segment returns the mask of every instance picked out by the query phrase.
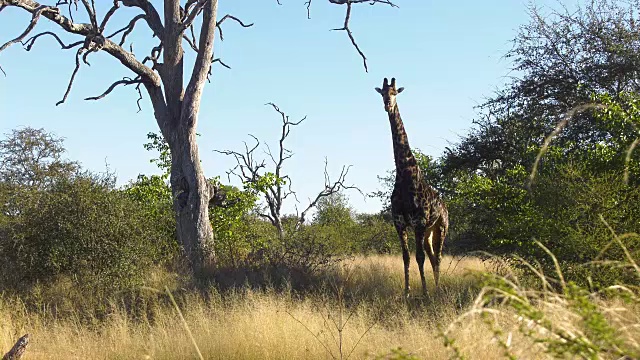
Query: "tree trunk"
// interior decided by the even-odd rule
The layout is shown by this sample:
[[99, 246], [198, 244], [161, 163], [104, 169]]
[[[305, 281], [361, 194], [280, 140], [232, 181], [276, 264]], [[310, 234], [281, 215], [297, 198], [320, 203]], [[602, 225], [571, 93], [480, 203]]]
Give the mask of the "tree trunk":
[[182, 48], [183, 33], [186, 29], [181, 19], [180, 1], [172, 0], [165, 0], [165, 22], [163, 62], [158, 69], [164, 88], [166, 103], [161, 115], [156, 112], [156, 118], [164, 136], [169, 144], [172, 160], [170, 180], [176, 216], [177, 235], [195, 276], [201, 275], [215, 263], [213, 231], [209, 219], [208, 208], [209, 202], [215, 192], [206, 180], [200, 162], [196, 137], [198, 114], [203, 88], [212, 63], [213, 47], [215, 35], [218, 0], [211, 0], [202, 5], [202, 22], [197, 54], [192, 73], [185, 89], [184, 84], [184, 54]]
[[276, 228], [278, 232], [279, 239], [282, 240], [283, 240], [285, 236], [285, 232], [283, 226], [280, 216], [279, 216], [277, 217], [276, 217], [273, 223], [273, 224]]
[[168, 140], [172, 156], [171, 178], [170, 179], [176, 216], [177, 230], [178, 239], [182, 246], [195, 274], [199, 274], [215, 263], [215, 254], [213, 240], [213, 232], [209, 217], [208, 204], [213, 195], [213, 187], [208, 183], [201, 167], [196, 139], [195, 127], [187, 126], [176, 129]]

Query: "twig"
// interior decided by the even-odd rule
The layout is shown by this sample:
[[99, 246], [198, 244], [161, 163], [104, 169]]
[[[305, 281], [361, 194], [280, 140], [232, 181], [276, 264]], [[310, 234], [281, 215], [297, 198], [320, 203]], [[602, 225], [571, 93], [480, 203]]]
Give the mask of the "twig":
[[[343, 27], [334, 29], [331, 30], [336, 31], [345, 31], [347, 34], [352, 44], [355, 48], [363, 60], [364, 67], [366, 72], [368, 72], [368, 68], [366, 56], [364, 54], [357, 44], [353, 35], [349, 27], [349, 22], [351, 15], [351, 8], [352, 4], [363, 3], [369, 3], [370, 5], [374, 5], [379, 3], [388, 5], [392, 7], [399, 7], [389, 0], [329, 0], [330, 3], [340, 5], [345, 5], [347, 6]], [[312, 2], [309, 0], [307, 4], [308, 16], [309, 18], [309, 8]]]
[[312, 0], [309, 0], [305, 2], [304, 5], [306, 5], [307, 12], [307, 16], [309, 20], [310, 18], [310, 8]]
[[135, 25], [137, 21], [145, 18], [145, 15], [140, 14], [131, 19], [127, 26], [123, 27], [107, 37], [109, 39], [120, 33], [124, 31], [124, 33], [121, 38], [121, 40], [118, 45], [122, 46], [124, 43], [126, 38], [134, 29]]
[[317, 335], [308, 328], [307, 325], [302, 322], [295, 317], [288, 311], [285, 310], [285, 314], [286, 313], [293, 319], [305, 328], [311, 335], [315, 337], [317, 341], [321, 344], [333, 359], [337, 359], [337, 358], [325, 343], [319, 339], [318, 335]]
[[96, 16], [95, 7], [92, 0], [92, 4], [89, 4], [88, 0], [82, 0], [82, 2], [89, 17], [92, 25], [94, 29], [98, 29], [97, 19]]
[[368, 72], [367, 60], [364, 54], [357, 44], [349, 27], [349, 23], [351, 12], [351, 1], [346, 1], [347, 8], [344, 22], [344, 26], [341, 28], [331, 29], [334, 31], [345, 31], [347, 34], [352, 44], [355, 48], [363, 60], [364, 67], [366, 72]]
[[63, 99], [56, 103], [56, 107], [57, 106], [65, 102], [71, 90], [73, 82], [78, 71], [79, 71], [80, 65], [80, 56], [84, 50], [84, 48], [79, 48], [76, 54], [76, 64], [71, 76], [67, 89], [64, 95]]
[[220, 63], [220, 64], [228, 69], [231, 69], [231, 67], [225, 63], [219, 58], [214, 58], [212, 61], [212, 63]]
[[67, 45], [62, 41], [58, 35], [50, 31], [46, 31], [33, 36], [25, 41], [22, 42], [22, 45], [27, 47], [25, 47], [25, 51], [30, 51], [34, 45], [37, 39], [44, 35], [48, 35], [53, 36], [60, 45], [62, 49], [70, 49], [75, 47], [84, 43], [84, 40], [78, 41]]
[[216, 26], [219, 32], [221, 42], [222, 41], [224, 40], [221, 25], [226, 19], [231, 19], [235, 21], [241, 25], [241, 26], [246, 28], [250, 27], [254, 25], [253, 23], [248, 24], [244, 24], [241, 20], [234, 16], [228, 14], [224, 16], [216, 23]]
[[110, 9], [105, 16], [105, 17], [99, 27], [99, 33], [103, 33], [103, 32], [106, 27], [107, 23], [110, 19], [115, 13], [118, 8], [119, 10], [119, 3], [117, 0], [113, 2], [115, 3], [114, 4]]
[[43, 11], [49, 7], [47, 6], [41, 6], [32, 14], [32, 18], [29, 24], [22, 34], [12, 40], [10, 40], [1, 46], [0, 47], [0, 53], [4, 50], [15, 43], [20, 42], [31, 32], [36, 25]]
[[128, 78], [124, 78], [121, 80], [119, 80], [110, 85], [108, 89], [100, 95], [92, 97], [88, 97], [84, 99], [86, 100], [97, 100], [101, 99], [105, 97], [110, 93], [119, 85], [123, 85], [125, 86], [133, 84], [138, 84], [142, 83], [142, 81], [140, 77], [136, 77], [135, 79]]

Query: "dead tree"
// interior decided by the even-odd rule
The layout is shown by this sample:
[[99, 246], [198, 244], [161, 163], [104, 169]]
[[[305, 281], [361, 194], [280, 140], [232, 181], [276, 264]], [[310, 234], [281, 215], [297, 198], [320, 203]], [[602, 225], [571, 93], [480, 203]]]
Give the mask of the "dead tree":
[[[221, 60], [214, 57], [214, 40], [216, 28], [223, 40], [221, 26], [225, 21], [234, 21], [242, 27], [251, 27], [235, 16], [227, 15], [217, 18], [218, 0], [164, 0], [162, 8], [156, 8], [157, 3], [149, 0], [112, 0], [110, 7], [101, 16], [96, 9], [96, 0], [58, 0], [52, 5], [44, 5], [32, 0], [0, 0], [0, 13], [7, 8], [19, 8], [32, 15], [23, 32], [0, 46], [0, 52], [13, 44], [21, 43], [28, 52], [38, 39], [48, 37], [54, 39], [63, 49], [75, 51], [75, 66], [63, 97], [56, 105], [64, 103], [69, 95], [76, 77], [82, 64], [89, 64], [88, 57], [96, 53], [105, 53], [113, 57], [132, 72], [131, 76], [115, 81], [101, 95], [85, 98], [89, 100], [102, 99], [119, 86], [133, 85], [138, 97], [138, 107], [143, 87], [150, 99], [156, 121], [163, 136], [169, 144], [172, 156], [170, 180], [177, 223], [178, 237], [194, 271], [214, 261], [212, 226], [209, 221], [208, 210], [209, 201], [215, 192], [208, 183], [201, 168], [196, 136], [199, 109], [203, 87], [211, 74], [212, 64], [217, 62], [227, 67]], [[123, 46], [127, 37], [141, 23], [149, 27], [158, 41], [150, 54], [141, 60]], [[366, 65], [366, 58], [356, 43], [349, 27], [352, 5], [357, 4], [384, 4], [396, 7], [389, 0], [327, 0], [330, 4], [345, 6], [346, 12], [343, 27], [334, 30], [345, 31]], [[122, 7], [134, 9], [139, 12], [121, 29], [107, 31], [111, 21]], [[184, 45], [196, 52], [196, 59], [189, 76], [185, 76], [184, 55]], [[58, 32], [46, 31], [30, 36], [41, 17], [57, 26]], [[64, 43], [58, 33], [65, 33], [78, 36], [78, 40], [68, 44]], [[89, 23], [75, 22], [73, 15], [83, 11], [88, 17]], [[199, 29], [194, 29], [197, 17], [201, 18]], [[308, 11], [312, 1], [305, 1]]]
[[[290, 176], [283, 173], [283, 166], [285, 161], [293, 156], [293, 152], [285, 147], [284, 143], [290, 133], [292, 127], [299, 125], [306, 120], [306, 116], [298, 121], [291, 121], [288, 116], [273, 103], [267, 103], [280, 115], [282, 123], [281, 132], [277, 154], [273, 154], [267, 143], [265, 153], [271, 161], [273, 166], [273, 171], [268, 171], [266, 160], [255, 161], [255, 152], [260, 146], [260, 141], [254, 136], [249, 134], [256, 142], [250, 149], [246, 142], [244, 152], [228, 150], [214, 150], [219, 153], [234, 157], [236, 161], [236, 166], [227, 172], [230, 181], [231, 175], [236, 176], [246, 186], [262, 194], [266, 204], [265, 208], [259, 210], [258, 215], [268, 220], [277, 230], [280, 238], [284, 237], [285, 231], [282, 221], [282, 206], [284, 201], [292, 195], [298, 203], [296, 194], [291, 187], [292, 182]], [[353, 189], [359, 191], [357, 187], [344, 184], [351, 166], [343, 166], [337, 180], [331, 181], [327, 168], [328, 164], [325, 158], [324, 178], [325, 182], [323, 190], [318, 193], [314, 199], [310, 199], [308, 204], [300, 213], [296, 205], [296, 220], [295, 229], [297, 229], [305, 222], [307, 213], [317, 205], [320, 199], [343, 190]]]
[[21, 337], [18, 340], [10, 350], [3, 356], [2, 360], [17, 360], [21, 359], [28, 345], [30, 340], [30, 334], [26, 334]]

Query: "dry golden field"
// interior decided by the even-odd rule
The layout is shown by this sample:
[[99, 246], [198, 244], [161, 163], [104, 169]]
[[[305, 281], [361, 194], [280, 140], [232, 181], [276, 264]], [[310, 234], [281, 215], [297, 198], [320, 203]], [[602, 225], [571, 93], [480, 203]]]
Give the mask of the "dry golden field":
[[[168, 300], [162, 303], [150, 301], [145, 304], [145, 315], [132, 318], [117, 303], [99, 319], [77, 310], [57, 315], [43, 304], [40, 311], [26, 310], [27, 306], [19, 301], [8, 299], [0, 300], [0, 353], [7, 351], [18, 337], [25, 333], [31, 333], [31, 342], [24, 359], [316, 359], [399, 359], [404, 358], [447, 359], [456, 354], [451, 347], [445, 347], [442, 332], [450, 326], [448, 337], [453, 338], [460, 355], [470, 359], [499, 359], [506, 348], [519, 359], [550, 358], [528, 338], [519, 335], [517, 321], [504, 316], [499, 320], [504, 336], [498, 338], [482, 318], [469, 313], [456, 326], [451, 323], [473, 307], [473, 302], [480, 290], [478, 274], [491, 270], [491, 266], [476, 258], [445, 258], [440, 289], [433, 291], [433, 278], [428, 272], [431, 289], [429, 298], [421, 298], [417, 267], [412, 263], [412, 298], [407, 301], [402, 300], [402, 260], [396, 256], [372, 256], [347, 261], [332, 273], [322, 288], [302, 294], [285, 290], [256, 290], [244, 289], [220, 294], [214, 291], [205, 294], [183, 292], [175, 297], [182, 316]], [[179, 282], [168, 274], [159, 272], [149, 279], [147, 293], [162, 292], [165, 286], [173, 293], [179, 292]], [[61, 284], [54, 295], [45, 293], [41, 296], [59, 296], [66, 291], [74, 291]], [[572, 322], [571, 315], [555, 309], [562, 321]], [[631, 334], [632, 341], [640, 341], [640, 336]]]

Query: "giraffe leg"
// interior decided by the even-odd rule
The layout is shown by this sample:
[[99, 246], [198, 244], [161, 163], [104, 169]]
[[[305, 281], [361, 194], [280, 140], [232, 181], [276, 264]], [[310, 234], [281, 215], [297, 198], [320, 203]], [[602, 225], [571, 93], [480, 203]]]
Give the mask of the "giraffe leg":
[[426, 280], [424, 272], [425, 252], [424, 245], [426, 230], [424, 226], [417, 226], [415, 231], [416, 249], [416, 259], [418, 266], [421, 278], [422, 289], [423, 291], [423, 295], [427, 296], [427, 291]]
[[410, 288], [409, 281], [409, 273], [410, 259], [408, 243], [407, 228], [408, 224], [402, 210], [403, 209], [402, 196], [401, 198], [397, 182], [391, 196], [391, 212], [393, 216], [393, 221], [400, 240], [402, 250], [404, 267], [404, 272], [405, 288], [404, 292], [405, 298], [409, 297]]
[[407, 238], [408, 238], [405, 224], [399, 220], [395, 220], [394, 223], [395, 226], [400, 239], [403, 257], [404, 267], [404, 273], [405, 287], [404, 294], [408, 298], [410, 289], [409, 282], [409, 272], [410, 258]]
[[433, 228], [428, 240], [427, 248], [427, 252], [432, 266], [436, 288], [438, 287], [440, 274], [440, 267], [442, 247], [443, 243], [444, 237], [446, 230], [443, 226], [442, 222], [438, 221]]

